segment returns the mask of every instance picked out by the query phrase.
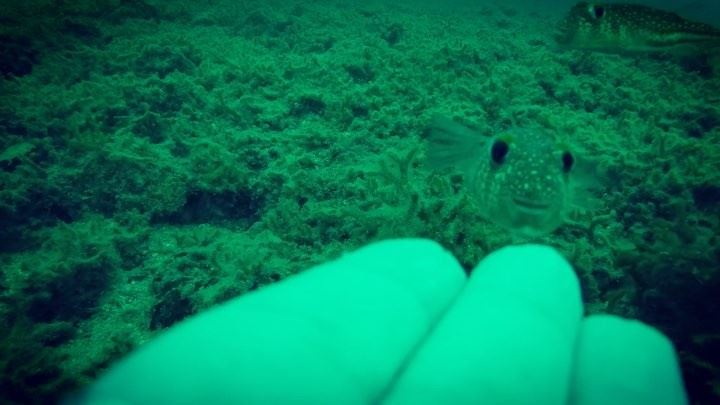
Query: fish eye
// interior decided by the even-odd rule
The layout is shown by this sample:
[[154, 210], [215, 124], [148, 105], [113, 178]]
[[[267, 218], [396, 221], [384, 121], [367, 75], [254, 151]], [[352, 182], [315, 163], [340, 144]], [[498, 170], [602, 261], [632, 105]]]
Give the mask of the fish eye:
[[599, 19], [603, 17], [605, 13], [605, 9], [603, 6], [599, 5], [590, 5], [589, 10], [591, 14], [595, 19]]
[[496, 140], [493, 144], [491, 148], [491, 157], [494, 163], [498, 164], [498, 165], [503, 163], [506, 156], [509, 150], [509, 146], [507, 142], [503, 140]]
[[568, 173], [572, 168], [574, 164], [574, 158], [572, 154], [568, 151], [565, 151], [562, 155], [562, 165], [563, 163], [562, 169], [564, 173]]

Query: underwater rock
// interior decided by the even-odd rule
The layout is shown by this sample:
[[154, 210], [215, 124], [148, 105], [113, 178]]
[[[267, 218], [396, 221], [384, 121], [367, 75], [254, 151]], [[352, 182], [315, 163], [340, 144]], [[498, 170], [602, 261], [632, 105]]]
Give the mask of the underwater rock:
[[14, 77], [21, 77], [31, 73], [34, 65], [38, 62], [38, 53], [33, 47], [30, 39], [24, 37], [18, 36], [0, 35], [0, 72], [5, 78]]
[[176, 290], [170, 290], [156, 303], [152, 310], [150, 325], [151, 330], [166, 328], [172, 325], [190, 315], [194, 312], [193, 306], [189, 299], [183, 296]]
[[720, 186], [708, 184], [704, 185], [697, 186], [692, 189], [692, 194], [695, 205], [700, 209], [706, 209], [717, 208], [720, 201]]

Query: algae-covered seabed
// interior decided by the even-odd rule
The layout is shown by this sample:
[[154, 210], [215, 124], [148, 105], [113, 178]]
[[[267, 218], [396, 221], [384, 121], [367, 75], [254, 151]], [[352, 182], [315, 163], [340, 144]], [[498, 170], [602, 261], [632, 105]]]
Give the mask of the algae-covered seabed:
[[3, 7], [0, 61], [4, 77], [0, 84], [0, 331], [0, 394], [6, 402], [47, 402], [90, 381], [108, 364], [182, 318], [378, 239], [409, 236], [434, 238], [454, 253], [468, 270], [490, 251], [513, 241], [508, 233], [484, 219], [456, 177], [433, 174], [423, 167], [425, 127], [433, 114], [446, 115], [488, 133], [528, 122], [549, 128], [577, 153], [595, 157], [603, 166], [602, 206], [538, 241], [558, 247], [570, 260], [581, 278], [587, 310], [637, 317], [665, 331], [678, 347], [688, 388], [695, 402], [720, 400], [720, 244], [718, 240], [720, 202], [720, 80], [705, 67], [656, 57], [632, 57], [554, 49], [550, 36], [552, 24], [561, 16], [487, 5], [446, 8], [414, 5], [215, 1], [153, 4], [116, 0], [57, 2], [46, 0]]

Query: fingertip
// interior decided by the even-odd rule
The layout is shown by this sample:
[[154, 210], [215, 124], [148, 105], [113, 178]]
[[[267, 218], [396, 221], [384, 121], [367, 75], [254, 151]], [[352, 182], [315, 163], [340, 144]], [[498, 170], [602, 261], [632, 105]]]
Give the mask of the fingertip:
[[625, 319], [610, 315], [594, 315], [583, 320], [576, 349], [574, 372], [571, 388], [571, 404], [583, 405], [648, 403], [673, 405], [686, 404], [687, 400], [674, 347], [671, 341], [657, 329], [638, 321]]
[[446, 304], [455, 296], [465, 283], [466, 275], [454, 256], [437, 242], [427, 239], [409, 238], [388, 240], [373, 243], [343, 257], [331, 265], [340, 265], [363, 272], [376, 274], [389, 281], [400, 285], [416, 297], [428, 314], [431, 320], [436, 320], [446, 308]]
[[394, 271], [401, 273], [406, 273], [416, 276], [433, 276], [445, 273], [450, 273], [454, 276], [463, 275], [462, 269], [453, 255], [438, 243], [432, 240], [416, 238], [405, 238], [403, 239], [393, 239], [381, 241], [370, 244], [344, 256], [338, 260], [353, 260], [363, 265], [369, 262], [374, 266], [361, 266], [369, 271], [377, 270], [378, 258], [384, 263], [383, 267], [390, 268]]
[[482, 295], [497, 294], [511, 297], [526, 304], [527, 308], [532, 308], [554, 322], [562, 330], [572, 331], [583, 312], [579, 281], [570, 264], [556, 249], [544, 245], [528, 244], [504, 247], [488, 255], [472, 272], [467, 289], [467, 295]]
[[363, 247], [340, 258], [341, 261], [361, 268], [365, 271], [378, 271], [382, 268], [383, 274], [396, 274], [405, 277], [429, 277], [444, 276], [464, 278], [464, 272], [453, 255], [441, 245], [433, 240], [416, 238], [406, 238], [404, 239], [393, 239], [376, 242]]
[[465, 279], [458, 262], [437, 243], [425, 240], [393, 240], [373, 244], [241, 297], [236, 298], [177, 324], [113, 367], [90, 388], [84, 403], [122, 403], [167, 403], [184, 404], [207, 403], [371, 403], [383, 393], [410, 353], [426, 335], [463, 286]]
[[482, 260], [475, 269], [482, 269], [484, 277], [491, 272], [495, 278], [507, 278], [514, 277], [521, 278], [530, 277], [537, 278], [538, 274], [545, 278], [559, 278], [571, 280], [577, 285], [577, 279], [572, 268], [565, 258], [555, 249], [549, 246], [534, 244], [527, 244], [523, 245], [513, 245], [504, 247], [493, 252]]
[[582, 304], [577, 280], [569, 264], [554, 249], [536, 245], [505, 247], [489, 255], [475, 268], [466, 286], [413, 359], [388, 396], [387, 402], [395, 404], [418, 403], [505, 403], [509, 404], [562, 403], [566, 400], [571, 371], [573, 346], [582, 314]]

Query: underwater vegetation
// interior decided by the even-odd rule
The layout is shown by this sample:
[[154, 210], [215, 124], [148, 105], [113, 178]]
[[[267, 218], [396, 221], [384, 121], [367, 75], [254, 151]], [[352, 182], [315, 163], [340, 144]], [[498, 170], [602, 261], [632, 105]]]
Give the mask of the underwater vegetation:
[[680, 62], [664, 54], [630, 55], [557, 48], [554, 43], [555, 25], [564, 16], [534, 13], [502, 5], [476, 4], [454, 8], [378, 3], [352, 5], [332, 2], [163, 2], [116, 0], [65, 2], [37, 0], [14, 4], [0, 19], [0, 391], [5, 403], [48, 403], [87, 383], [113, 361], [171, 325], [214, 304], [274, 282], [374, 240], [407, 236], [434, 238], [453, 253], [468, 271], [490, 251], [520, 240], [482, 211], [483, 204], [466, 184], [461, 170], [438, 172], [427, 165], [433, 135], [427, 128], [438, 114], [490, 138], [517, 126], [554, 134], [554, 145], [571, 146], [574, 155], [592, 157], [602, 169], [601, 185], [592, 189], [593, 209], [575, 211], [532, 240], [557, 247], [572, 263], [581, 278], [586, 309], [642, 319], [669, 335], [677, 346], [692, 402], [711, 403], [720, 401], [720, 102], [720, 77], [705, 65]]

